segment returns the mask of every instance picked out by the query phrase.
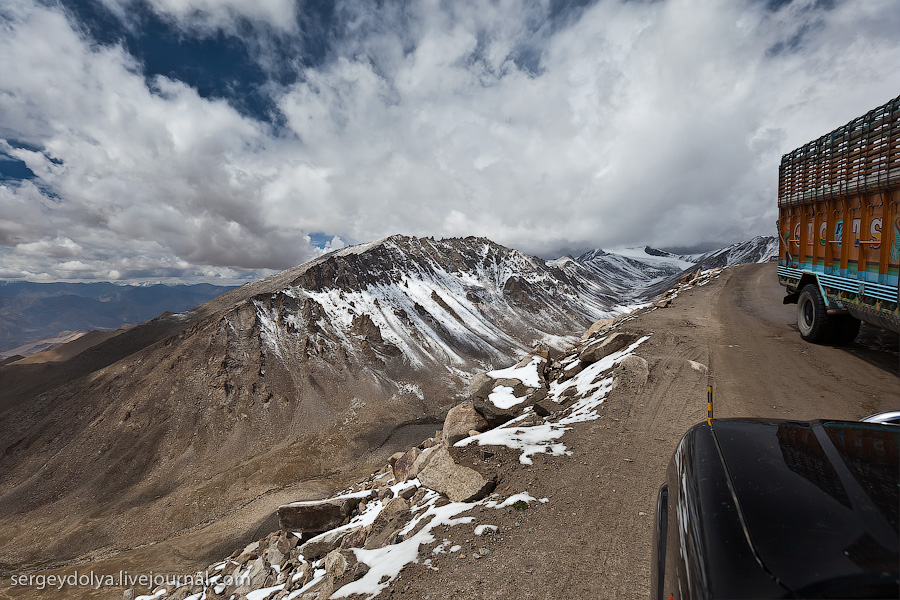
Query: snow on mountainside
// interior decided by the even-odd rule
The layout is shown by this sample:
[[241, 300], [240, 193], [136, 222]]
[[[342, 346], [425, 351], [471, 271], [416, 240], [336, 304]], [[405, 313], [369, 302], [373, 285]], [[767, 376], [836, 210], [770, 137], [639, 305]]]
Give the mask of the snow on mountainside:
[[736, 243], [724, 248], [702, 254], [685, 257], [706, 269], [731, 266], [748, 263], [760, 263], [769, 262], [778, 256], [778, 239], [773, 236], [758, 236], [748, 241]]
[[778, 243], [776, 237], [757, 237], [749, 241], [737, 243], [719, 250], [695, 255], [679, 255], [650, 247], [627, 248], [608, 251], [599, 249], [587, 252], [576, 258], [566, 256], [547, 263], [567, 272], [570, 277], [585, 279], [585, 285], [591, 285], [616, 298], [620, 304], [648, 301], [672, 285], [684, 271], [731, 266], [751, 262], [768, 262], [770, 258], [777, 255]]
[[662, 251], [647, 247], [645, 248], [629, 248], [608, 252], [601, 249], [590, 251], [576, 258], [566, 256], [548, 263], [565, 272], [570, 278], [582, 281], [584, 286], [592, 286], [600, 292], [617, 299], [620, 304], [643, 302], [653, 295], [648, 291], [655, 286], [668, 281], [695, 264], [678, 256]]
[[398, 358], [417, 369], [429, 365], [442, 370], [442, 366], [469, 367], [472, 357], [489, 362], [503, 359], [539, 341], [558, 347], [582, 324], [614, 313], [615, 299], [598, 288], [568, 279], [539, 259], [503, 247], [482, 238], [439, 240], [394, 236], [378, 242], [337, 251], [303, 273], [287, 287], [252, 298], [266, 347], [283, 359], [300, 356], [306, 337], [295, 334], [307, 328], [327, 330], [330, 342], [350, 347], [360, 328], [370, 329], [378, 339], [379, 351]]

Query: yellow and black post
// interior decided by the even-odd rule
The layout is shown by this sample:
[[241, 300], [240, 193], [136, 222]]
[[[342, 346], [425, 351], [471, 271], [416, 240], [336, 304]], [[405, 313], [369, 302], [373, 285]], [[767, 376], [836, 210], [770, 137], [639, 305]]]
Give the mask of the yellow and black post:
[[711, 422], [713, 418], [712, 391], [712, 386], [708, 384], [707, 389], [707, 410], [708, 414], [707, 421], [709, 426], [711, 426]]

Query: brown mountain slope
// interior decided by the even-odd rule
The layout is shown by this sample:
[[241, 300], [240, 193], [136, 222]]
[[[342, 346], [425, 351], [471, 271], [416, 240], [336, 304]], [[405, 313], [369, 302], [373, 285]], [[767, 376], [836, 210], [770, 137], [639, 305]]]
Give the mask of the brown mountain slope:
[[[607, 299], [581, 289], [541, 261], [482, 239], [437, 240], [396, 237], [374, 244], [344, 250], [234, 290], [188, 313], [159, 317], [60, 363], [3, 366], [0, 373], [6, 385], [0, 392], [0, 530], [0, 563], [13, 566], [58, 564], [158, 541], [204, 526], [262, 498], [305, 482], [347, 473], [407, 443], [402, 432], [413, 426], [433, 426], [464, 392], [468, 373], [496, 362], [500, 364], [539, 340], [558, 345], [602, 313]], [[252, 531], [268, 511], [242, 521]]]

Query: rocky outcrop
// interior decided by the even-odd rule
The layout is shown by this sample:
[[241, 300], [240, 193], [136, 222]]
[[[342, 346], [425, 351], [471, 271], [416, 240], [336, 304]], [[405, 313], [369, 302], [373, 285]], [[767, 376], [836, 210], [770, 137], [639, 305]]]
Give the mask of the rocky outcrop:
[[581, 362], [585, 364], [591, 364], [598, 361], [615, 352], [622, 350], [634, 342], [639, 338], [636, 334], [624, 332], [616, 332], [598, 341], [588, 344], [581, 349], [578, 355]]
[[456, 442], [464, 438], [469, 436], [469, 432], [473, 430], [480, 432], [488, 428], [488, 422], [482, 414], [475, 409], [472, 402], [465, 402], [454, 407], [449, 411], [444, 423], [442, 433], [443, 443], [448, 446], [452, 446]]
[[280, 526], [282, 530], [302, 533], [303, 539], [308, 539], [314, 536], [339, 526], [345, 522], [367, 493], [350, 496], [345, 496], [321, 501], [299, 502], [281, 506], [277, 511]]
[[473, 469], [456, 464], [445, 447], [440, 447], [435, 451], [434, 456], [419, 474], [418, 479], [423, 485], [444, 495], [454, 502], [467, 502], [480, 499], [492, 491], [496, 483], [496, 478], [487, 478]]
[[409, 501], [401, 497], [395, 497], [387, 503], [370, 526], [364, 547], [368, 549], [381, 547], [402, 540], [398, 538], [400, 529], [405, 525], [408, 520], [410, 509]]
[[603, 318], [596, 321], [585, 331], [581, 338], [583, 340], [587, 339], [596, 332], [601, 331], [601, 332], [607, 329], [614, 323], [614, 319]]
[[395, 482], [402, 482], [414, 477], [413, 466], [416, 460], [423, 452], [417, 447], [413, 447], [390, 462]]

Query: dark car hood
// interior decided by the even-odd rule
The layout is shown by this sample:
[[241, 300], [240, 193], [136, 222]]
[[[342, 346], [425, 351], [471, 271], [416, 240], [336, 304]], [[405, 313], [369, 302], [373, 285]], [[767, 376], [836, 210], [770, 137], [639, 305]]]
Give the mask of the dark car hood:
[[876, 597], [886, 590], [896, 590], [900, 559], [900, 428], [844, 421], [783, 422], [743, 420], [713, 421], [713, 429], [750, 543], [766, 569], [786, 587], [801, 596], [814, 597], [866, 593]]

